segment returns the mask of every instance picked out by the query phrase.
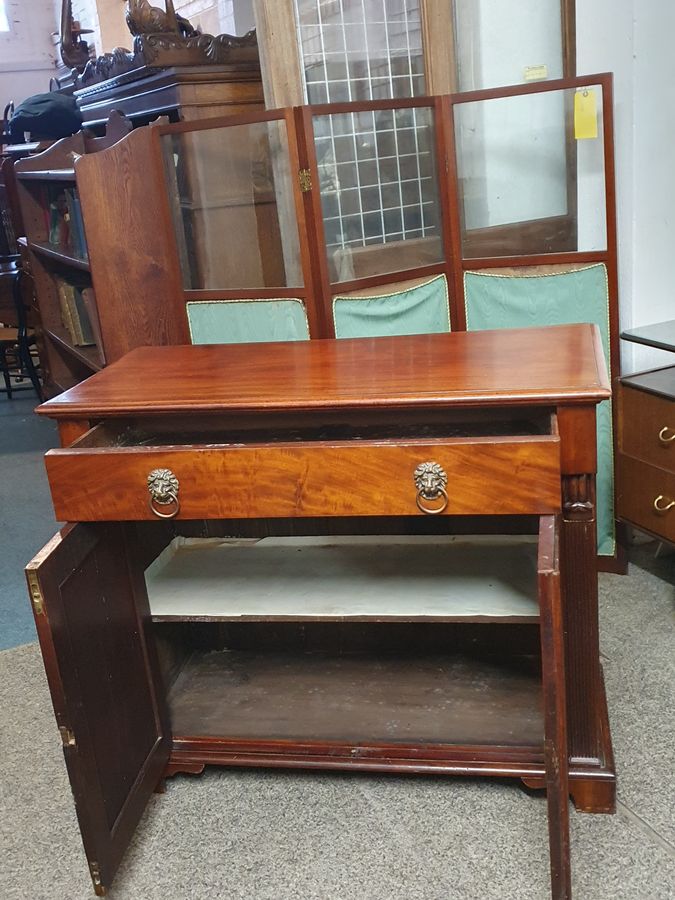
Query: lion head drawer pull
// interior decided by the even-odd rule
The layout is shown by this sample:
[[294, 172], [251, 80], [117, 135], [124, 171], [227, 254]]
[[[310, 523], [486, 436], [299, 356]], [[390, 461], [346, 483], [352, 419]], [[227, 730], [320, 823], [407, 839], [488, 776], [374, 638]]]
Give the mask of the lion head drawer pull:
[[663, 495], [658, 495], [655, 499], [653, 503], [654, 510], [659, 514], [663, 514], [667, 512], [672, 508], [675, 507], [675, 500], [671, 500], [664, 503], [665, 499]]
[[[416, 503], [421, 512], [431, 515], [436, 515], [444, 512], [448, 505], [449, 499], [446, 489], [448, 477], [439, 464], [433, 461], [428, 461], [418, 465], [414, 472], [414, 479], [417, 490]], [[440, 500], [440, 505], [428, 505], [429, 503], [438, 504]]]
[[[147, 484], [150, 495], [149, 505], [152, 512], [158, 517], [167, 519], [175, 517], [181, 509], [178, 498], [179, 482], [172, 470], [161, 468], [150, 471], [147, 480]], [[164, 512], [160, 507], [167, 507], [172, 506], [173, 508]]]
[[[659, 441], [663, 444], [669, 444], [675, 440], [675, 432], [667, 426], [664, 426], [660, 431], [658, 437]], [[670, 432], [670, 434], [667, 433]]]

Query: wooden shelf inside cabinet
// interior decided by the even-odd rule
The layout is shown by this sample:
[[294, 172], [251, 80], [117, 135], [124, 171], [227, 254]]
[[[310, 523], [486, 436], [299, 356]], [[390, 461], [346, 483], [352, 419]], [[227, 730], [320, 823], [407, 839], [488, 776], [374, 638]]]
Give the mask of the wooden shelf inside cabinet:
[[145, 578], [153, 621], [293, 622], [298, 621], [537, 623], [539, 614], [537, 595], [537, 543], [535, 535], [481, 536], [408, 537], [358, 536], [302, 537], [233, 540], [214, 538], [176, 538], [146, 571]]
[[31, 241], [29, 245], [31, 250], [39, 255], [55, 261], [64, 265], [73, 267], [83, 271], [90, 272], [89, 260], [75, 256], [63, 249], [59, 246], [43, 242], [33, 242]]
[[86, 346], [78, 347], [74, 346], [64, 333], [59, 333], [50, 329], [45, 329], [45, 333], [50, 340], [61, 350], [65, 351], [82, 364], [90, 369], [92, 373], [99, 371], [102, 367], [101, 355], [97, 346]]
[[336, 754], [342, 744], [345, 756], [358, 747], [398, 744], [430, 745], [495, 746], [539, 749], [543, 742], [542, 701], [538, 659], [528, 655], [480, 660], [461, 652], [438, 654], [396, 654], [367, 651], [344, 654], [325, 652], [264, 652], [231, 650], [194, 652], [187, 660], [173, 686], [168, 699], [176, 747], [198, 736], [208, 737], [224, 746], [233, 741], [327, 741]]

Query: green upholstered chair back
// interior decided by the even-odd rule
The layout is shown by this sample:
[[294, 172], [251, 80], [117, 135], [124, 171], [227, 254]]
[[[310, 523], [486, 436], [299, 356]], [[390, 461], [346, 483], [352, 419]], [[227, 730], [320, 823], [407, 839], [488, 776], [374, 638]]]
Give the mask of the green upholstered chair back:
[[[505, 274], [466, 271], [464, 279], [464, 295], [468, 330], [477, 330], [590, 322], [599, 326], [608, 369], [610, 368], [609, 331], [609, 295], [606, 265], [595, 264], [563, 272], [558, 270], [539, 274]], [[611, 401], [605, 401], [598, 406], [597, 421], [598, 473], [597, 478], [597, 517], [598, 551], [601, 555], [613, 555], [615, 546], [612, 417]]]
[[333, 313], [336, 338], [373, 337], [450, 332], [449, 302], [447, 281], [444, 275], [438, 275], [422, 283], [400, 290], [366, 296], [342, 295], [335, 296], [333, 302]]
[[215, 344], [309, 340], [309, 329], [305, 306], [301, 299], [260, 299], [189, 301], [186, 306], [192, 344]]

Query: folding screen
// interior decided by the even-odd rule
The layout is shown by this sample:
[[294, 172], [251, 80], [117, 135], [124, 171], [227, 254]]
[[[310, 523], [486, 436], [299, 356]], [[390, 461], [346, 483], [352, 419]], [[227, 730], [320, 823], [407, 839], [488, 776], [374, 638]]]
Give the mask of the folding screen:
[[443, 174], [438, 163], [445, 160], [444, 135], [437, 98], [421, 98], [310, 107], [305, 119], [311, 126], [312, 144], [309, 160], [319, 188], [320, 217], [316, 224], [324, 252], [320, 261], [324, 290], [328, 295], [326, 314], [336, 337], [374, 336], [446, 331], [450, 329], [448, 280], [451, 275], [447, 210], [443, 211]]
[[[450, 98], [454, 149], [451, 192], [456, 196], [453, 225], [458, 261], [455, 270], [457, 328], [482, 329], [591, 321], [599, 327], [610, 376], [618, 374], [617, 278], [610, 76], [592, 76], [569, 81], [457, 95]], [[615, 553], [613, 419], [612, 402], [600, 404], [597, 417], [598, 466], [597, 493], [598, 548], [600, 555], [612, 557]]]
[[177, 124], [158, 128], [182, 280], [190, 337], [193, 343], [221, 343], [296, 340], [306, 340], [319, 330], [318, 322], [310, 323], [313, 307], [307, 303], [308, 263], [300, 238], [301, 201], [296, 201], [294, 185], [298, 170], [297, 143], [291, 110]]
[[[599, 325], [611, 375], [618, 374], [617, 280], [610, 75], [597, 75], [438, 97], [421, 97], [330, 104], [157, 127], [183, 287], [186, 331], [194, 343], [361, 337], [591, 321]], [[598, 538], [601, 555], [614, 555], [612, 408], [609, 402], [598, 411]]]

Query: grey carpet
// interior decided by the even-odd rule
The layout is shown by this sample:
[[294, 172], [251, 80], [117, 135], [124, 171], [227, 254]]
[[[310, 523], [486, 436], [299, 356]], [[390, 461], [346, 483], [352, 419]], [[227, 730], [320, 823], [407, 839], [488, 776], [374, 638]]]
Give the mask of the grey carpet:
[[[513, 784], [486, 781], [214, 769], [199, 777], [178, 776], [169, 781], [167, 794], [153, 797], [120, 870], [111, 895], [114, 900], [405, 900], [543, 900], [549, 897], [545, 802], [527, 795]], [[636, 550], [630, 577], [602, 576], [601, 620], [604, 661], [619, 776], [619, 807], [616, 817], [571, 814], [575, 900], [673, 900], [675, 896], [675, 739], [672, 722], [675, 678], [673, 556], [653, 560], [653, 544]], [[0, 652], [0, 900], [89, 900], [93, 897], [39, 652], [35, 643]], [[4, 647], [34, 636], [21, 568], [55, 530], [41, 461], [42, 450], [54, 445], [53, 425], [31, 417], [32, 400], [16, 400], [11, 408], [0, 401], [0, 512], [3, 528], [1, 625], [13, 622], [12, 641], [0, 630]]]
[[[153, 797], [119, 873], [112, 895], [115, 900], [206, 900], [212, 898], [259, 900], [418, 900], [546, 900], [548, 891], [545, 803], [510, 784], [485, 781], [272, 772], [252, 770], [209, 770], [201, 777], [179, 776], [169, 781], [167, 794]], [[613, 817], [572, 814], [573, 866], [576, 900], [668, 900], [675, 897], [674, 737], [672, 721], [675, 656], [672, 651], [673, 586], [669, 559], [652, 566], [645, 549], [641, 561], [668, 579], [632, 565], [630, 577], [602, 576], [602, 628], [604, 660], [620, 782], [618, 814]], [[0, 896], [5, 900], [81, 900], [92, 895], [38, 648], [33, 644], [0, 653], [0, 755], [3, 771], [0, 793]]]

